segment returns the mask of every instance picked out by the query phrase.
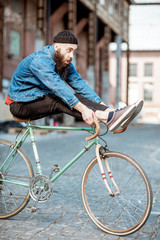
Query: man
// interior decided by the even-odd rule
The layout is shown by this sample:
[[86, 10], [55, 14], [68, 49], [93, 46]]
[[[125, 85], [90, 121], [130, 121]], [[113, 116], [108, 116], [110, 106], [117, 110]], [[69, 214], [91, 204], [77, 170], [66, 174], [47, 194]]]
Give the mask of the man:
[[53, 45], [44, 47], [42, 51], [35, 52], [27, 57], [19, 64], [12, 77], [6, 102], [10, 107], [11, 113], [18, 118], [34, 120], [51, 115], [61, 113], [65, 113], [84, 120], [88, 125], [94, 125], [94, 120], [95, 118], [106, 123], [110, 131], [114, 131], [121, 125], [122, 127], [127, 126], [130, 122], [141, 110], [143, 102], [139, 101], [134, 104], [119, 110], [114, 110], [107, 107], [99, 96], [87, 85], [86, 81], [79, 76], [72, 63], [73, 55], [74, 52], [77, 48], [78, 44], [78, 40], [69, 30], [65, 30], [58, 33], [53, 39]]

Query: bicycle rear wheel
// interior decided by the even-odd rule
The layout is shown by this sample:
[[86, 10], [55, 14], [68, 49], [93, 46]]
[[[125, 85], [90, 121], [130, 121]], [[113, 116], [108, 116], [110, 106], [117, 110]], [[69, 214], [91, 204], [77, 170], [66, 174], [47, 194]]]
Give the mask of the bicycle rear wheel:
[[[150, 184], [148, 179], [144, 171], [140, 165], [134, 160], [128, 156], [122, 153], [116, 152], [105, 152], [105, 157], [101, 159], [108, 184], [113, 192], [115, 192], [115, 196], [110, 196], [108, 191], [104, 183], [98, 164], [96, 156], [88, 165], [83, 175], [82, 182], [82, 199], [86, 210], [89, 216], [94, 223], [102, 230], [108, 233], [115, 235], [122, 236], [130, 234], [136, 231], [141, 228], [149, 217], [152, 205], [152, 193]], [[116, 190], [111, 178], [108, 173], [106, 168], [105, 161], [109, 164], [112, 175], [120, 191], [116, 195]]]
[[[29, 191], [29, 182], [30, 180], [33, 176], [33, 170], [32, 166], [30, 162], [26, 156], [19, 147], [12, 154], [9, 159], [5, 164], [3, 164], [7, 157], [11, 152], [13, 149], [13, 144], [10, 142], [4, 140], [0, 140], [0, 219], [3, 219], [11, 217], [17, 214], [25, 207], [28, 202], [30, 198]], [[13, 159], [13, 161], [12, 162], [9, 160]]]

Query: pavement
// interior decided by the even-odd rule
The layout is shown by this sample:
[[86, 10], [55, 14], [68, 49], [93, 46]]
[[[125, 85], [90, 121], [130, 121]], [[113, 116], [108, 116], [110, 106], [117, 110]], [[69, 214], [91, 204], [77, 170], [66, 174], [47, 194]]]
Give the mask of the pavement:
[[[131, 240], [135, 239], [144, 240], [160, 240], [160, 151], [160, 125], [156, 124], [140, 124], [138, 125], [132, 125], [123, 133], [115, 135], [111, 133], [106, 134], [104, 138], [107, 142], [110, 150], [120, 151], [125, 153], [136, 159], [141, 165], [147, 174], [151, 184], [153, 192], [153, 205], [151, 214], [147, 222], [140, 230], [133, 234], [124, 237], [120, 237], [107, 234], [103, 232], [94, 225], [86, 213], [81, 198], [81, 180], [83, 172], [87, 164], [95, 155], [94, 148], [89, 151], [64, 174], [53, 185], [54, 191], [53, 195], [47, 202], [38, 204], [36, 212], [32, 213], [27, 210], [27, 207], [19, 214], [7, 220], [0, 220], [0, 239], [11, 240], [9, 239], [20, 240], [24, 239], [39, 240], [90, 240], [94, 239], [113, 240]], [[83, 148], [83, 142], [88, 133], [74, 132], [61, 133], [53, 132], [49, 134], [36, 136], [36, 141], [39, 152], [41, 164], [44, 170], [43, 175], [49, 175], [53, 164], [58, 164], [62, 168], [64, 164], [68, 162], [73, 156]], [[27, 139], [22, 150], [27, 154], [35, 169], [34, 159], [29, 139]], [[10, 140], [14, 140], [15, 134], [0, 134], [0, 138]], [[27, 206], [33, 206], [35, 202], [31, 199]]]

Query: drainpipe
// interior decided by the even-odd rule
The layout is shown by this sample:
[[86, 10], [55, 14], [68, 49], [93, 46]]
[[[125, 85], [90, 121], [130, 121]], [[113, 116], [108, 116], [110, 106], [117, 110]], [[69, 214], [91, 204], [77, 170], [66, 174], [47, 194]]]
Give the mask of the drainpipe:
[[121, 35], [117, 35], [116, 38], [117, 49], [116, 52], [117, 65], [116, 78], [116, 108], [118, 108], [120, 100], [120, 65], [121, 51], [121, 47], [122, 39]]
[[128, 106], [129, 98], [128, 92], [129, 88], [128, 90], [129, 82], [129, 58], [130, 54], [129, 45], [127, 42], [127, 79], [126, 86], [127, 84], [126, 95], [126, 103]]

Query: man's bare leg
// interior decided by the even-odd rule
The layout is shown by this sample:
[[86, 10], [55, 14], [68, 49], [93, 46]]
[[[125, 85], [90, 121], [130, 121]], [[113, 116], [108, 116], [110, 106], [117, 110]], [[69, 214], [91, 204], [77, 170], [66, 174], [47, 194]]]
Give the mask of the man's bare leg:
[[113, 112], [116, 110], [114, 109], [107, 108], [105, 111], [97, 110], [95, 111], [95, 115], [98, 119], [99, 120], [106, 123], [108, 120], [109, 112]]

